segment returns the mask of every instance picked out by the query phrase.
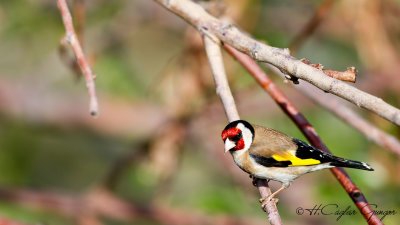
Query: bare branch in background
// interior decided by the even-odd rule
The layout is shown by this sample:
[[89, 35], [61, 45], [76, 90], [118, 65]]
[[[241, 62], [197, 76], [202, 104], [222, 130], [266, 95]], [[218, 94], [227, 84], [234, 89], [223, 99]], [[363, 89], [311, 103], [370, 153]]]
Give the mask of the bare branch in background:
[[389, 32], [390, 28], [386, 27], [384, 21], [384, 15], [389, 12], [382, 10], [385, 1], [377, 1], [359, 0], [357, 1], [347, 1], [341, 6], [348, 9], [352, 12], [348, 14], [354, 22], [353, 40], [360, 57], [366, 67], [371, 71], [379, 71], [385, 75], [384, 79], [392, 80], [399, 86], [398, 79], [397, 80], [400, 61], [400, 56], [397, 45], [391, 42], [395, 39], [391, 39]]
[[[219, 43], [215, 43], [212, 39], [205, 35], [203, 38], [206, 51], [209, 61], [215, 82], [216, 86], [217, 94], [219, 95], [224, 107], [229, 122], [235, 121], [240, 119], [232, 94], [230, 90], [225, 71], [222, 56], [221, 49]], [[282, 222], [274, 201], [267, 201], [267, 203], [263, 209], [268, 215], [268, 219], [272, 225], [278, 224], [282, 224]], [[256, 184], [258, 188], [262, 198], [265, 198], [271, 194], [268, 184], [267, 180], [257, 180]]]
[[[307, 120], [290, 101], [286, 97], [269, 78], [265, 72], [258, 65], [253, 59], [248, 56], [225, 44], [224, 46], [232, 56], [234, 56], [249, 72], [259, 83], [264, 89], [277, 103], [282, 109], [293, 121], [303, 133], [313, 146], [326, 152], [330, 152], [329, 150], [319, 137], [315, 130]], [[369, 224], [383, 224], [375, 214], [371, 215], [372, 210], [364, 196], [358, 187], [353, 182], [343, 168], [332, 168], [331, 170], [335, 176], [337, 178], [365, 218]]]
[[86, 85], [88, 89], [90, 103], [89, 104], [90, 114], [95, 117], [99, 112], [95, 86], [94, 79], [96, 76], [92, 71], [86, 59], [82, 49], [80, 45], [76, 34], [74, 29], [71, 15], [65, 0], [57, 0], [58, 6], [61, 13], [66, 32], [65, 36], [64, 41], [68, 42], [72, 47], [78, 63], [81, 70], [84, 75], [86, 81]]
[[24, 189], [6, 189], [0, 188], [0, 200], [5, 201], [36, 209], [52, 211], [66, 217], [80, 219], [82, 212], [92, 212], [92, 215], [96, 215], [101, 217], [123, 221], [134, 221], [140, 219], [150, 219], [163, 224], [190, 225], [207, 224], [212, 225], [216, 224], [227, 225], [249, 225], [262, 224], [251, 219], [244, 219], [221, 216], [209, 217], [194, 213], [189, 211], [177, 210], [156, 205], [148, 206], [142, 206], [131, 203], [121, 199], [105, 189], [94, 189], [82, 196], [69, 195], [58, 193], [43, 192]]
[[312, 35], [323, 20], [325, 19], [332, 8], [333, 4], [334, 4], [335, 0], [324, 0], [318, 7], [314, 13], [312, 17], [296, 36], [294, 37], [289, 45], [289, 48], [293, 54], [295, 54], [300, 46], [301, 46], [308, 37]]
[[[73, 0], [73, 20], [75, 21], [76, 29], [76, 34], [82, 49], [84, 49], [84, 36], [85, 14], [85, 9], [84, 0]], [[61, 61], [74, 73], [76, 80], [80, 80], [82, 73], [80, 67], [76, 58], [72, 52], [68, 51], [70, 46], [63, 38], [60, 43], [59, 48], [59, 53]], [[89, 55], [88, 60], [90, 66], [91, 64]]]
[[120, 181], [124, 174], [131, 165], [143, 159], [145, 154], [148, 150], [149, 142], [151, 142], [146, 140], [144, 141], [143, 141], [137, 145], [135, 150], [129, 149], [129, 153], [125, 154], [116, 160], [112, 165], [104, 179], [103, 184], [102, 182], [101, 186], [108, 190], [115, 190], [116, 187], [119, 181]]
[[362, 108], [365, 108], [394, 123], [400, 126], [400, 110], [383, 101], [383, 100], [349, 85], [328, 76], [322, 71], [305, 64], [299, 60], [291, 56], [286, 49], [281, 49], [269, 46], [253, 39], [231, 24], [222, 21], [210, 15], [200, 5], [188, 0], [169, 0], [171, 1], [156, 0], [156, 1], [194, 26], [201, 32], [208, 34], [212, 34], [224, 42], [254, 58], [259, 61], [268, 63], [273, 65], [279, 69], [284, 73], [298, 79], [302, 79], [310, 83], [327, 92], [334, 94], [351, 102]]

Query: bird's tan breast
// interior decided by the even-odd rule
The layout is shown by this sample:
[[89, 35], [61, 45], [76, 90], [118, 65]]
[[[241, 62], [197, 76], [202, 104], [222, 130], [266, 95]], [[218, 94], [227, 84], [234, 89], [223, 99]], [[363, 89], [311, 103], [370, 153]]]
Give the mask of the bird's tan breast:
[[255, 170], [255, 166], [253, 162], [252, 162], [248, 153], [248, 152], [241, 154], [238, 152], [233, 152], [233, 158], [236, 164], [243, 170], [248, 173], [253, 174]]

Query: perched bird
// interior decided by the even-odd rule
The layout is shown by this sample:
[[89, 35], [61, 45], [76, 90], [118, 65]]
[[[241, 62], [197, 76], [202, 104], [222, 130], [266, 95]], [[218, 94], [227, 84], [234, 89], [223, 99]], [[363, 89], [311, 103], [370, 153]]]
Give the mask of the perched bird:
[[222, 132], [222, 138], [225, 144], [225, 152], [229, 151], [232, 155], [235, 163], [243, 170], [248, 173], [254, 178], [269, 179], [281, 182], [282, 186], [272, 194], [263, 199], [259, 199], [264, 205], [279, 193], [290, 186], [291, 182], [295, 179], [304, 174], [328, 168], [339, 167], [346, 167], [374, 171], [371, 167], [365, 163], [341, 158], [322, 151], [300, 140], [293, 138], [275, 130], [259, 126], [253, 125], [243, 120], [237, 120], [228, 124]]

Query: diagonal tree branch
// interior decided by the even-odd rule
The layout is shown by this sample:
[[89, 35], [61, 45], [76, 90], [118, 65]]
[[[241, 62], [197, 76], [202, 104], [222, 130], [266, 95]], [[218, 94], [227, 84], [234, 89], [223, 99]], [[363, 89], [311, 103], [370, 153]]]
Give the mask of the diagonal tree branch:
[[316, 86], [322, 90], [336, 95], [353, 103], [362, 108], [367, 109], [392, 122], [400, 126], [400, 110], [383, 101], [382, 99], [362, 91], [354, 87], [330, 77], [326, 76], [323, 71], [317, 69], [303, 63], [290, 55], [288, 49], [281, 49], [269, 46], [255, 40], [244, 33], [230, 23], [226, 23], [208, 14], [200, 5], [188, 0], [155, 0], [169, 10], [179, 16], [205, 34], [213, 34], [222, 41], [241, 51], [249, 55], [256, 60], [272, 64], [284, 73], [296, 79], [302, 79]]
[[69, 43], [72, 47], [74, 53], [77, 59], [77, 61], [81, 70], [84, 75], [86, 81], [86, 85], [88, 89], [89, 97], [90, 101], [89, 106], [91, 116], [96, 116], [99, 112], [95, 86], [94, 79], [96, 76], [92, 71], [86, 59], [74, 29], [71, 14], [68, 8], [68, 6], [65, 0], [57, 0], [58, 7], [61, 13], [66, 32], [66, 34], [63, 40]]
[[238, 112], [236, 108], [234, 100], [227, 80], [223, 62], [222, 60], [222, 56], [219, 44], [216, 43], [205, 35], [203, 38], [206, 51], [210, 64], [213, 76], [216, 86], [216, 91], [220, 98], [223, 104], [225, 111], [227, 117], [230, 122], [240, 119]]
[[[212, 39], [207, 36], [203, 36], [204, 44], [211, 68], [216, 86], [217, 93], [222, 101], [227, 117], [230, 122], [240, 119], [232, 94], [230, 90], [225, 71], [220, 47], [219, 43], [215, 43]], [[268, 219], [272, 225], [278, 224], [282, 224], [282, 222], [274, 201], [269, 201], [263, 209], [268, 215]], [[269, 188], [267, 180], [257, 180], [256, 184], [262, 197], [263, 198], [268, 196], [272, 193]]]
[[[307, 120], [290, 101], [286, 97], [269, 78], [265, 72], [261, 69], [255, 61], [248, 56], [236, 50], [228, 45], [224, 44], [224, 46], [232, 56], [236, 58], [249, 72], [259, 83], [264, 89], [277, 103], [282, 109], [295, 123], [312, 145], [324, 151], [329, 152], [329, 150], [319, 137], [315, 130]], [[375, 214], [371, 214], [373, 211], [361, 191], [353, 182], [343, 168], [332, 168], [331, 170], [336, 178], [337, 178], [365, 218], [369, 224], [383, 224]]]

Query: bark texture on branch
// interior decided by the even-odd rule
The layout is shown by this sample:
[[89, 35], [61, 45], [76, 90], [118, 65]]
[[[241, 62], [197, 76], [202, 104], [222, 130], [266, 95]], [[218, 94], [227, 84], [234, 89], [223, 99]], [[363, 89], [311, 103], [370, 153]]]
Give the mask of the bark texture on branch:
[[364, 92], [345, 83], [325, 75], [323, 71], [317, 69], [303, 63], [299, 60], [291, 56], [288, 49], [283, 49], [272, 47], [257, 41], [242, 32], [230, 23], [226, 23], [208, 14], [200, 5], [188, 0], [154, 0], [156, 1], [195, 27], [201, 32], [207, 35], [212, 34], [224, 42], [254, 58], [255, 60], [271, 64], [278, 68], [284, 73], [299, 79], [302, 79], [310, 83], [327, 92], [334, 94], [351, 102], [362, 108], [367, 109], [400, 126], [400, 110], [390, 105], [379, 98]]
[[206, 36], [203, 38], [206, 51], [209, 61], [216, 87], [216, 91], [222, 102], [224, 107], [225, 112], [230, 123], [231, 122], [240, 119], [233, 97], [227, 80], [223, 62], [220, 46], [212, 40]]
[[[223, 104], [225, 112], [230, 123], [231, 122], [240, 119], [232, 94], [230, 90], [225, 71], [224, 67], [220, 45], [207, 36], [204, 36], [203, 38], [206, 51], [209, 61], [214, 79], [216, 86], [217, 93], [219, 96]], [[269, 222], [273, 225], [278, 225], [282, 224], [280, 216], [274, 201], [269, 201], [263, 209], [268, 215]], [[257, 180], [256, 184], [262, 198], [268, 197], [271, 193], [269, 188], [267, 180]]]

